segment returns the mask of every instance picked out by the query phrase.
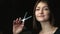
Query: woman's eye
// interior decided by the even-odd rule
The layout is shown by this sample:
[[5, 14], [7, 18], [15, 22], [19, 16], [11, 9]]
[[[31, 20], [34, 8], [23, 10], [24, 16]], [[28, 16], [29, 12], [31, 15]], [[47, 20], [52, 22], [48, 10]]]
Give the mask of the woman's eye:
[[44, 8], [44, 10], [50, 10], [48, 8]]
[[48, 10], [48, 8], [44, 9], [47, 10]]
[[40, 10], [41, 9], [36, 9], [36, 11]]

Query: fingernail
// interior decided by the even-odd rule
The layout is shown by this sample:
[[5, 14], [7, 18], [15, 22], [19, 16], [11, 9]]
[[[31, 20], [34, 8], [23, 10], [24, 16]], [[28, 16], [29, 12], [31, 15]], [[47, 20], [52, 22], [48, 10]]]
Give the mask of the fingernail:
[[21, 20], [21, 17], [19, 17], [19, 20]]
[[16, 22], [18, 19], [17, 17]]

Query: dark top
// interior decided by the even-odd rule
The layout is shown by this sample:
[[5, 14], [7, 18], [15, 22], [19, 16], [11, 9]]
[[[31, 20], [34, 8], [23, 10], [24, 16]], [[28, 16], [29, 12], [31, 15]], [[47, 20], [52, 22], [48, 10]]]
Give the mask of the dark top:
[[28, 29], [29, 28], [24, 27], [21, 33], [18, 34], [32, 34], [32, 30]]
[[58, 28], [54, 34], [60, 34], [60, 28]]
[[[23, 31], [19, 34], [37, 34], [37, 33], [32, 31], [31, 29], [31, 31], [27, 30], [25, 31]], [[60, 34], [60, 28], [58, 28], [54, 34]]]
[[32, 34], [32, 32], [30, 31], [25, 31], [23, 32], [19, 33], [21, 34]]

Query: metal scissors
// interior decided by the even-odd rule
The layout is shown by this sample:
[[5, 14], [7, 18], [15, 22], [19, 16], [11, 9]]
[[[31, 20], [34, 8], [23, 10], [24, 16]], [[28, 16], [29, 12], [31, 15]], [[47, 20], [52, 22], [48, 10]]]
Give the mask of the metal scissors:
[[27, 20], [33, 16], [30, 16], [26, 18], [27, 12], [26, 12], [23, 19], [20, 21], [25, 22], [25, 20]]

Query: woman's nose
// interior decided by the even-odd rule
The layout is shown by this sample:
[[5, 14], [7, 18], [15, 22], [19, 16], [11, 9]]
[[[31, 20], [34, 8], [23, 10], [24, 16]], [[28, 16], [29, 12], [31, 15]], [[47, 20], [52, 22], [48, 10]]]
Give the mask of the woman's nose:
[[41, 14], [43, 14], [43, 10], [42, 9], [38, 12]]

